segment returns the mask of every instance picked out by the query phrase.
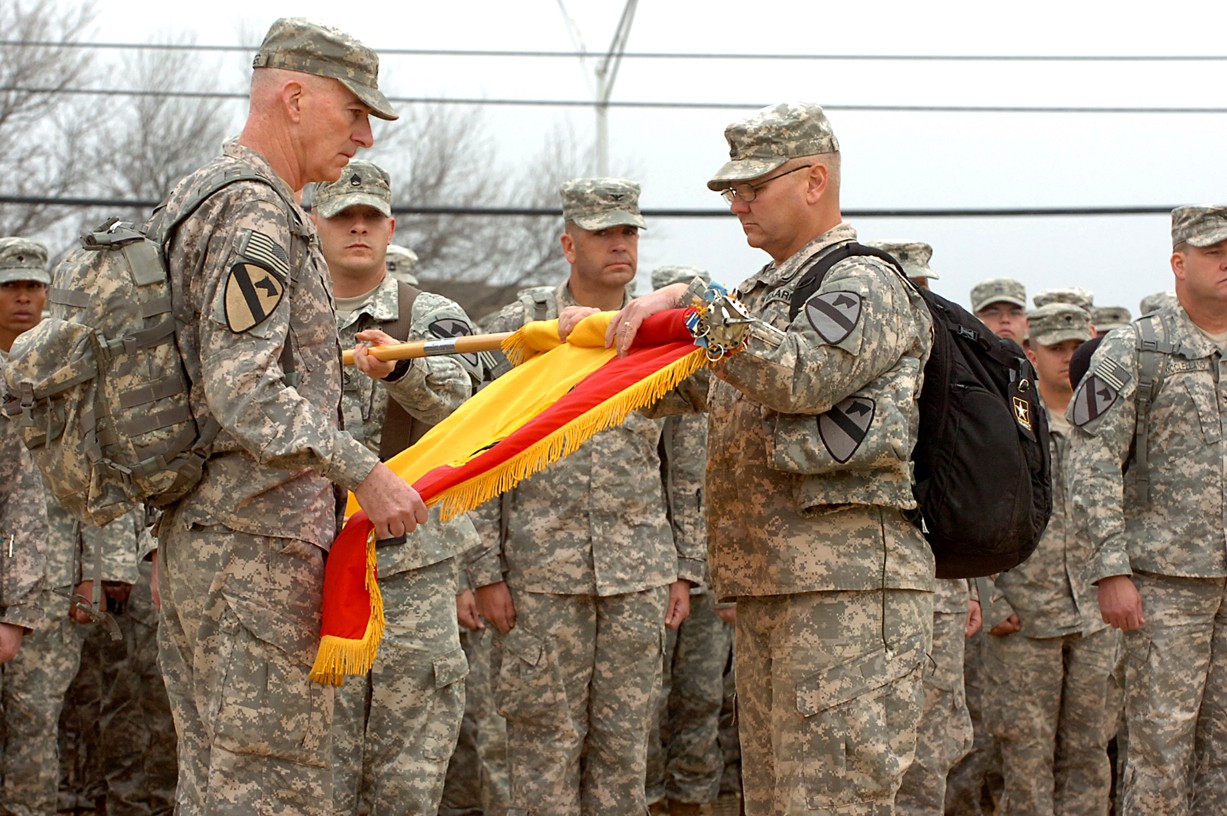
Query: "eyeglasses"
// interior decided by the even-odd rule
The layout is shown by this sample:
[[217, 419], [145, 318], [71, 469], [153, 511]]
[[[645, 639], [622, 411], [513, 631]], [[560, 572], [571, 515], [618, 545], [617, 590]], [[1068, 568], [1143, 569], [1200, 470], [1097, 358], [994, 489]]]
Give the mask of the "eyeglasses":
[[807, 164], [792, 169], [763, 180], [755, 184], [751, 184], [747, 182], [733, 185], [721, 191], [721, 195], [730, 205], [739, 199], [746, 203], [753, 202], [757, 195], [757, 191], [772, 181], [798, 171], [810, 168], [812, 164]]

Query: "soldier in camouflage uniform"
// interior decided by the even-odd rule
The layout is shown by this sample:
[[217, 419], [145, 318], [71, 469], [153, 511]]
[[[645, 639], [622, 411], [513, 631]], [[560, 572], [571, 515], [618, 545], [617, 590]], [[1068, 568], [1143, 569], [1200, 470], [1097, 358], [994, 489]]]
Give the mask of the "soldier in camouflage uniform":
[[[698, 543], [675, 541], [666, 516], [659, 453], [661, 423], [633, 413], [622, 425], [601, 432], [569, 456], [476, 512], [486, 549], [469, 567], [481, 614], [496, 630], [491, 659], [496, 704], [507, 721], [511, 814], [545, 813], [613, 816], [645, 813], [646, 732], [659, 692], [665, 625], [678, 626], [688, 613], [690, 587], [702, 579], [702, 556], [676, 548]], [[482, 323], [488, 331], [513, 330], [532, 320], [559, 317], [569, 326], [588, 313], [621, 308], [636, 271], [639, 230], [645, 226], [638, 207], [639, 185], [620, 179], [573, 179], [561, 189], [565, 230], [560, 243], [572, 270], [569, 279], [557, 287], [525, 291], [518, 300]]]
[[[459, 642], [455, 601], [455, 556], [477, 544], [476, 532], [466, 516], [443, 526], [432, 510], [432, 523], [401, 541], [382, 544], [378, 550], [380, 590], [384, 600], [387, 626], [371, 673], [338, 689], [333, 730], [334, 814], [354, 814], [361, 800], [375, 813], [433, 815], [438, 811], [447, 764], [455, 745], [464, 707], [464, 678], [469, 668]], [[332, 279], [342, 346], [379, 345], [473, 334], [473, 327], [464, 311], [453, 301], [400, 284], [386, 272], [385, 254], [395, 230], [389, 174], [370, 162], [353, 160], [335, 182], [315, 186], [313, 216]], [[451, 355], [384, 363], [365, 353], [344, 374], [343, 408], [346, 428], [375, 454], [381, 450], [390, 399], [400, 405], [413, 421], [428, 427], [441, 421], [465, 400], [482, 377], [478, 355]], [[407, 445], [411, 432], [396, 448]]]
[[1085, 568], [1091, 554], [1091, 543], [1071, 518], [1064, 486], [1067, 477], [1069, 426], [1063, 415], [1072, 393], [1067, 370], [1075, 347], [1091, 338], [1090, 314], [1080, 307], [1055, 300], [1029, 314], [1030, 336], [1027, 353], [1037, 371], [1040, 391], [1049, 419], [1054, 511], [1035, 552], [1024, 563], [996, 577], [985, 621], [991, 632], [984, 651], [989, 698], [995, 702], [985, 713], [988, 726], [1002, 747], [1004, 788], [1000, 811], [1005, 814], [1107, 814], [1111, 774], [1106, 745], [1115, 731], [1120, 695], [1114, 679], [1120, 636], [1102, 621]]
[[385, 260], [388, 274], [395, 279], [416, 287], [419, 283], [414, 270], [419, 259], [416, 253], [411, 249], [394, 244], [389, 244]]
[[[904, 512], [913, 508], [909, 456], [915, 441], [921, 372], [931, 350], [931, 320], [920, 295], [880, 258], [854, 256], [837, 263], [792, 319], [789, 302], [803, 268], [826, 252], [857, 238], [839, 206], [840, 160], [837, 141], [822, 109], [815, 104], [785, 102], [725, 128], [731, 158], [707, 184], [729, 201], [751, 245], [767, 251], [773, 261], [739, 285], [736, 296], [756, 321], [728, 320], [723, 298], [709, 312], [713, 335], [746, 346], [717, 365], [708, 393], [694, 377], [678, 393], [709, 415], [708, 507], [710, 568], [719, 598], [737, 598], [737, 678], [746, 813], [888, 813], [914, 751], [933, 616], [934, 561], [931, 549]], [[713, 295], [698, 282], [669, 286], [632, 303], [611, 322], [609, 337], [625, 349], [646, 314]]]
[[311, 220], [295, 202], [306, 183], [337, 180], [354, 152], [373, 143], [369, 115], [392, 120], [396, 115], [377, 86], [378, 56], [345, 33], [295, 18], [275, 21], [254, 60], [250, 114], [240, 137], [224, 146], [224, 154], [179, 182], [161, 216], [174, 219], [197, 192], [225, 173], [250, 173], [260, 179], [235, 182], [210, 195], [182, 224], [168, 244], [168, 261], [179, 347], [192, 388], [189, 402], [198, 425], [219, 424], [199, 485], [166, 511], [156, 527], [162, 622], [159, 633], [160, 658], [179, 736], [178, 813], [324, 814], [332, 802], [331, 733], [333, 690], [308, 679], [319, 643], [324, 557], [339, 528], [346, 490], [354, 490], [380, 539], [405, 535], [427, 519], [425, 504], [374, 452], [341, 428], [342, 370], [331, 283]]
[[1094, 307], [1091, 311], [1091, 319], [1095, 337], [1099, 337], [1114, 329], [1123, 328], [1131, 322], [1132, 318], [1128, 309], [1124, 307], [1112, 306]]
[[1032, 299], [1034, 308], [1038, 309], [1054, 303], [1062, 303], [1076, 306], [1089, 314], [1094, 307], [1093, 302], [1093, 292], [1081, 287], [1068, 287], [1042, 290], [1034, 294]]
[[[971, 749], [973, 732], [964, 689], [964, 640], [979, 628], [979, 602], [971, 599], [967, 579], [937, 579], [934, 596], [933, 637], [924, 679], [924, 700], [917, 732], [916, 758], [905, 774], [895, 801], [896, 812], [913, 816], [941, 816], [945, 809], [946, 781], [950, 770]], [[872, 242], [868, 245], [884, 250], [899, 261], [909, 279], [925, 288], [940, 276], [931, 268], [932, 246], [923, 242]]]
[[[716, 602], [704, 560], [703, 582], [691, 588], [689, 617], [675, 630], [668, 630], [662, 672], [662, 690], [649, 735], [647, 789], [648, 803], [663, 802], [672, 816], [700, 813], [700, 806], [717, 799], [724, 760], [719, 744], [719, 717], [723, 699], [723, 675], [733, 632], [715, 611]], [[669, 416], [664, 421], [661, 449], [666, 468], [666, 498], [674, 537], [695, 543], [682, 546], [697, 553], [706, 551], [706, 516], [703, 497], [706, 462], [707, 430], [705, 418], [697, 415]], [[653, 289], [697, 277], [710, 281], [707, 273], [690, 267], [665, 266], [652, 272]]]
[[[1227, 289], [1227, 207], [1180, 207], [1172, 212], [1173, 269], [1177, 301], [1104, 338], [1071, 402], [1068, 415], [1074, 426], [1070, 491], [1077, 519], [1087, 526], [1094, 548], [1087, 577], [1098, 584], [1099, 609], [1106, 623], [1124, 631], [1126, 715], [1129, 742], [1122, 780], [1124, 815], [1227, 813], [1227, 533], [1223, 524], [1227, 506], [1227, 454], [1224, 430], [1227, 413]], [[1150, 350], [1139, 351], [1139, 335]]]

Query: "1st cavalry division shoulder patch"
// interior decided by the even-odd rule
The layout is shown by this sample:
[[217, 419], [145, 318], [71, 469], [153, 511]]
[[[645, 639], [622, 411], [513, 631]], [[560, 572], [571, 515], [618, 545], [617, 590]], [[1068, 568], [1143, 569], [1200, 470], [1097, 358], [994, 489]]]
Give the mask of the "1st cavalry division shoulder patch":
[[232, 266], [225, 282], [224, 295], [225, 318], [231, 331], [241, 333], [261, 324], [275, 311], [285, 293], [284, 281], [289, 275], [288, 254], [272, 239], [259, 231], [249, 230], [244, 234], [239, 251], [241, 260]]
[[1115, 403], [1121, 390], [1132, 377], [1123, 367], [1113, 359], [1104, 359], [1097, 364], [1089, 375], [1083, 380], [1073, 398], [1072, 422], [1080, 427], [1098, 418]]
[[848, 337], [856, 327], [861, 315], [862, 300], [858, 293], [835, 291], [815, 296], [806, 302], [805, 307], [807, 317], [815, 330], [828, 344], [836, 345]]

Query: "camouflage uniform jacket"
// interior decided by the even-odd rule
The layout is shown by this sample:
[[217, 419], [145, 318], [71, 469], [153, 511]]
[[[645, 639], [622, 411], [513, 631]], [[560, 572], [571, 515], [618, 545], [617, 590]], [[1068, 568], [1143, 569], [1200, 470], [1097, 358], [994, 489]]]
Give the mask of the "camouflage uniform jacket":
[[[361, 442], [378, 455], [390, 395], [412, 416], [425, 424], [438, 424], [472, 394], [473, 385], [481, 380], [482, 367], [476, 355], [442, 355], [413, 360], [404, 375], [393, 382], [374, 380], [350, 365], [344, 368], [342, 406], [346, 428]], [[406, 543], [379, 548], [379, 566], [382, 576], [424, 567], [454, 556], [476, 544], [476, 532], [465, 516], [447, 524], [439, 524], [436, 512], [433, 519], [406, 539]], [[471, 334], [474, 328], [463, 308], [449, 299], [423, 291], [414, 299], [409, 336], [396, 339], [402, 341], [454, 336], [458, 322]], [[351, 348], [356, 344], [356, 333], [371, 328], [384, 328], [396, 321], [399, 313], [399, 292], [395, 278], [386, 275], [368, 303], [338, 325], [342, 347]]]
[[[239, 181], [214, 194], [180, 226], [169, 247], [168, 260], [181, 352], [192, 384], [191, 407], [198, 421], [212, 417], [222, 426], [199, 485], [179, 503], [178, 513], [183, 524], [221, 525], [243, 533], [301, 539], [327, 549], [336, 533], [342, 497], [333, 484], [352, 491], [378, 463], [378, 456], [341, 429], [341, 362], [331, 282], [313, 225], [297, 204], [290, 209], [269, 185], [279, 188], [286, 199], [293, 200], [292, 192], [260, 154], [231, 141], [222, 156], [182, 180], [169, 197], [168, 214], [185, 205], [197, 187], [222, 168], [258, 173], [270, 182]], [[243, 314], [227, 296], [228, 284], [257, 283], [266, 294], [259, 308]], [[279, 358], [287, 342], [293, 355], [296, 386], [287, 385]]]
[[43, 620], [39, 600], [44, 580], [47, 534], [41, 483], [36, 474], [36, 468], [7, 417], [0, 414], [0, 622], [33, 629]]
[[[662, 423], [633, 412], [622, 425], [600, 432], [575, 452], [517, 486], [506, 499], [489, 501], [474, 513], [485, 546], [481, 554], [468, 563], [470, 581], [477, 587], [506, 580], [522, 591], [557, 594], [617, 595], [662, 586], [682, 577], [698, 584], [702, 578], [702, 561], [692, 553], [677, 552], [667, 517], [658, 448]], [[534, 318], [519, 300], [481, 323], [484, 330], [492, 332], [514, 330]], [[576, 303], [566, 282], [555, 289], [553, 315]], [[507, 518], [500, 519], [503, 506], [507, 508]]]
[[1053, 511], [1046, 529], [1034, 553], [1020, 565], [996, 576], [990, 617], [985, 618], [985, 628], [991, 628], [1015, 613], [1020, 616], [1021, 634], [1034, 638], [1058, 637], [1075, 633], [1090, 634], [1106, 627], [1099, 610], [1096, 588], [1086, 578], [1087, 565], [1091, 556], [1091, 541], [1070, 514], [1068, 492], [1064, 489], [1069, 455], [1069, 441], [1059, 424], [1050, 424], [1051, 480], [1053, 487]]
[[[754, 335], [745, 350], [728, 358], [711, 381], [706, 400], [709, 422], [707, 501], [720, 515], [709, 522], [711, 572], [720, 598], [833, 590], [934, 589], [934, 556], [921, 536], [873, 522], [862, 512], [839, 516], [840, 510], [871, 507], [901, 510], [913, 508], [910, 455], [916, 437], [922, 372], [931, 348], [931, 319], [922, 300], [891, 267], [873, 257], [853, 257], [837, 264], [792, 322], [789, 318], [789, 303], [797, 278], [811, 259], [857, 237], [851, 225], [844, 222], [811, 242], [780, 265], [770, 264], [738, 286], [738, 296], [753, 315], [784, 333], [778, 346]], [[685, 394], [696, 408], [704, 406], [698, 389]]]
[[1076, 391], [1067, 414], [1075, 425], [1069, 480], [1074, 511], [1089, 531], [1094, 548], [1089, 581], [1140, 571], [1173, 577], [1227, 577], [1227, 442], [1223, 439], [1227, 412], [1227, 373], [1220, 350], [1194, 326], [1182, 307], [1170, 304], [1160, 309], [1175, 325], [1175, 336], [1166, 339], [1180, 349], [1169, 361], [1162, 385], [1148, 411], [1149, 467], [1149, 502], [1139, 498], [1137, 466], [1129, 461], [1137, 417], [1138, 356], [1136, 349], [1136, 324], [1110, 332], [1094, 352], [1088, 373]]

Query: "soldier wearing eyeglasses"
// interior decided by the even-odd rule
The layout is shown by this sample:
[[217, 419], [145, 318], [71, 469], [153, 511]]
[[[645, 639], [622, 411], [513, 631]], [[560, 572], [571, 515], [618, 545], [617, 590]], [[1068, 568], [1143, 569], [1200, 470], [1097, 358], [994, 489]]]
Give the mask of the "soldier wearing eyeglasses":
[[[726, 128], [730, 159], [707, 184], [726, 198], [750, 245], [764, 250], [772, 260], [737, 287], [735, 297], [755, 320], [717, 325], [729, 311], [708, 310], [714, 331], [734, 341], [740, 331], [743, 348], [717, 362], [709, 390], [696, 380], [685, 384], [660, 411], [685, 405], [709, 415], [708, 505], [710, 566], [718, 598], [737, 601], [737, 680], [746, 813], [892, 813], [895, 793], [914, 754], [933, 616], [934, 560], [920, 532], [904, 515], [913, 506], [909, 458], [915, 440], [920, 374], [930, 352], [931, 319], [918, 293], [892, 267], [875, 257], [853, 256], [836, 263], [794, 316], [789, 317], [793, 290], [807, 268], [857, 237], [840, 212], [841, 154], [823, 108], [807, 102], [774, 105]], [[715, 303], [718, 296], [694, 282], [666, 287], [630, 304], [611, 323], [611, 337], [625, 350], [646, 315], [698, 299]]]

